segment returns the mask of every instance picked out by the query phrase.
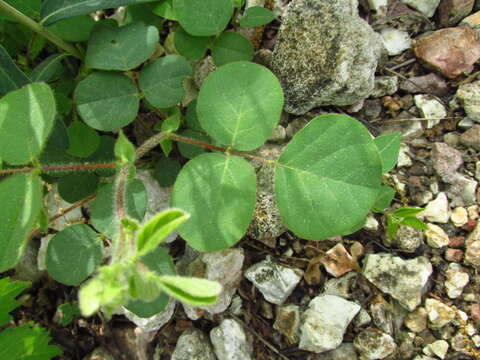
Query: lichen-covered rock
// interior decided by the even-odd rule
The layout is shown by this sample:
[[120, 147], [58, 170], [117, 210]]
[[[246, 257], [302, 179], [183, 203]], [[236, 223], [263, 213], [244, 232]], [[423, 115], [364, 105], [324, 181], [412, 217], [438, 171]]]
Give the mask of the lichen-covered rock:
[[427, 312], [429, 323], [429, 327], [433, 329], [438, 329], [450, 323], [455, 317], [455, 311], [440, 301], [435, 299], [430, 298], [425, 301], [425, 307]]
[[358, 0], [292, 0], [282, 21], [272, 58], [272, 70], [279, 78], [285, 93], [285, 108], [288, 113], [303, 114], [314, 107], [328, 105], [349, 105], [369, 97], [374, 85], [374, 75], [383, 46], [379, 35], [373, 31], [367, 23], [358, 16]]
[[173, 360], [216, 360], [215, 354], [208, 338], [200, 329], [190, 328], [183, 332], [179, 338], [178, 338], [176, 346], [171, 358]]
[[426, 329], [427, 327], [427, 312], [424, 307], [418, 307], [416, 310], [407, 314], [404, 320], [404, 323], [406, 327], [410, 330], [415, 333], [419, 333]]
[[473, 121], [480, 122], [480, 81], [475, 81], [475, 82], [464, 84], [459, 87], [456, 93], [456, 98], [463, 107], [468, 118]]
[[382, 97], [386, 95], [392, 95], [398, 91], [398, 76], [377, 76], [374, 81], [374, 88], [370, 96], [370, 97], [374, 98], [378, 98]]
[[286, 337], [287, 341], [291, 344], [295, 344], [299, 342], [300, 328], [300, 311], [299, 306], [292, 304], [288, 304], [290, 305], [278, 306], [276, 309], [276, 319], [273, 328], [277, 330]]
[[292, 269], [274, 262], [269, 256], [265, 260], [253, 265], [245, 271], [245, 277], [255, 285], [267, 301], [279, 305], [283, 304], [286, 299], [293, 291], [303, 276], [303, 271], [296, 269]]
[[224, 319], [219, 326], [212, 329], [210, 333], [210, 338], [214, 348], [214, 350], [218, 360], [251, 360], [252, 349], [251, 344], [248, 340], [245, 332], [241, 325], [236, 321], [232, 319]]
[[361, 308], [358, 304], [351, 302], [339, 297], [330, 295], [321, 295], [314, 298], [309, 304], [309, 308], [303, 313], [302, 317], [301, 334], [299, 348], [305, 350], [320, 353], [337, 348], [342, 343], [344, 334], [348, 325]]
[[396, 344], [391, 336], [380, 331], [380, 330], [373, 328], [368, 328], [359, 333], [355, 338], [353, 344], [357, 351], [359, 351], [363, 358], [368, 360], [383, 359], [394, 352], [396, 348]]
[[409, 252], [414, 252], [417, 248], [423, 244], [424, 234], [422, 230], [402, 225], [398, 229], [390, 244], [387, 244]]
[[377, 254], [369, 254], [366, 258], [364, 264], [363, 273], [367, 279], [384, 292], [389, 294], [399, 302], [406, 309], [412, 311], [420, 304], [423, 288], [432, 272], [432, 266], [428, 259], [424, 257], [418, 257], [410, 260], [406, 260], [388, 253], [379, 253]]

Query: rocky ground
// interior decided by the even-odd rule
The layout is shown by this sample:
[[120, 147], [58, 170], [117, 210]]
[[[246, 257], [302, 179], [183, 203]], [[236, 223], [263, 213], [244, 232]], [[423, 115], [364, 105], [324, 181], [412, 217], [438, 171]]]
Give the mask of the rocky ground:
[[[430, 229], [425, 231], [401, 227], [393, 241], [386, 241], [384, 220], [381, 215], [370, 216], [364, 229], [352, 235], [316, 242], [299, 239], [285, 229], [275, 208], [272, 190], [272, 170], [255, 163], [259, 176], [258, 206], [248, 236], [234, 248], [210, 254], [200, 254], [187, 247], [180, 238], [168, 244], [182, 273], [220, 281], [225, 290], [215, 307], [194, 308], [171, 302], [162, 314], [143, 320], [126, 311], [106, 324], [99, 318], [75, 320], [74, 325], [64, 327], [50, 320], [60, 297], [62, 301], [75, 299], [75, 289], [44, 281], [35, 287], [35, 298], [24, 311], [35, 313], [38, 321], [49, 326], [55, 341], [66, 348], [65, 359], [90, 359], [256, 360], [271, 359], [346, 360], [363, 359], [480, 359], [480, 228], [478, 224], [480, 193], [480, 86], [478, 61], [480, 57], [480, 1], [468, 0], [364, 0], [299, 0], [247, 1], [248, 5], [264, 5], [274, 9], [279, 19], [260, 31], [245, 32], [258, 46], [256, 61], [269, 67], [281, 80], [286, 96], [285, 113], [270, 142], [258, 151], [264, 156], [274, 158], [288, 139], [315, 115], [326, 112], [346, 113], [362, 121], [374, 135], [395, 131], [402, 132], [402, 145], [398, 165], [385, 180], [398, 190], [393, 208], [405, 206], [426, 208], [421, 216]], [[168, 204], [169, 189], [161, 188], [145, 171], [142, 176], [152, 194], [148, 210], [153, 213]], [[200, 84], [214, 66], [207, 60], [196, 65], [196, 83]], [[82, 213], [70, 213], [68, 221]]]

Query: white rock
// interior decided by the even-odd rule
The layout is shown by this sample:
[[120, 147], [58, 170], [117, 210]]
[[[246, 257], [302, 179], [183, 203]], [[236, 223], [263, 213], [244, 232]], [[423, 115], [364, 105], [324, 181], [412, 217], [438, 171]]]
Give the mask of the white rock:
[[455, 311], [443, 303], [435, 299], [430, 298], [425, 301], [425, 306], [427, 313], [431, 329], [438, 329], [450, 323], [455, 317]]
[[452, 300], [458, 297], [462, 294], [464, 287], [468, 284], [469, 280], [469, 275], [462, 266], [456, 263], [450, 263], [448, 268], [445, 273], [446, 277], [445, 286], [447, 294]]
[[466, 130], [470, 129], [474, 124], [475, 126], [475, 122], [471, 119], [467, 117], [464, 117], [462, 120], [457, 123], [457, 126], [461, 129]]
[[448, 245], [449, 243], [449, 237], [441, 227], [437, 225], [428, 223], [427, 225], [429, 229], [425, 231], [425, 233], [426, 241], [429, 246], [433, 248], [441, 248]]
[[473, 342], [476, 347], [480, 347], [480, 336], [478, 335], [476, 335], [472, 337], [472, 340]]
[[432, 17], [434, 14], [441, 0], [401, 0], [402, 2], [403, 3], [419, 11], [428, 17]]
[[443, 104], [434, 98], [429, 95], [419, 94], [421, 95], [415, 95], [414, 98], [415, 104], [419, 110], [422, 117], [429, 120], [426, 121], [426, 128], [430, 128], [438, 124], [441, 120], [447, 116], [447, 113]]
[[388, 0], [368, 0], [368, 5], [369, 3], [370, 8], [378, 13], [384, 14], [387, 10]]
[[409, 167], [413, 164], [411, 159], [409, 156], [409, 146], [401, 143], [399, 155], [397, 163], [397, 168], [405, 167]]
[[365, 224], [363, 228], [367, 230], [373, 231], [377, 231], [379, 227], [379, 223], [372, 214], [369, 214], [367, 217]]
[[421, 256], [410, 260], [406, 260], [388, 253], [368, 254], [364, 260], [363, 275], [382, 291], [389, 294], [399, 302], [406, 310], [413, 311], [421, 302], [421, 297], [423, 288], [432, 272], [432, 266], [427, 258]]
[[394, 28], [386, 28], [381, 31], [382, 42], [388, 53], [388, 55], [393, 56], [401, 54], [404, 51], [410, 48], [412, 41], [409, 35], [406, 31], [399, 30]]
[[303, 271], [296, 269], [292, 269], [278, 264], [272, 261], [268, 256], [265, 260], [254, 265], [245, 271], [245, 277], [253, 283], [255, 287], [257, 287], [266, 300], [274, 304], [281, 305], [293, 291], [303, 276]]
[[438, 340], [426, 346], [423, 350], [424, 354], [429, 356], [434, 355], [440, 358], [440, 359], [444, 359], [448, 351], [449, 347], [449, 345], [447, 341], [443, 340]]
[[448, 204], [448, 200], [446, 195], [444, 192], [440, 192], [435, 200], [429, 202], [426, 207], [424, 211], [420, 213], [420, 217], [425, 218], [430, 222], [441, 223], [447, 223], [449, 219]]
[[176, 347], [171, 356], [171, 360], [216, 360], [216, 358], [209, 340], [207, 336], [202, 331], [195, 328], [187, 328], [180, 336], [177, 341]]
[[456, 207], [452, 212], [450, 216], [450, 218], [453, 223], [456, 227], [460, 227], [467, 223], [469, 218], [467, 210], [463, 207]]
[[157, 331], [170, 321], [174, 313], [176, 305], [176, 301], [172, 298], [170, 298], [169, 302], [164, 310], [161, 312], [148, 318], [143, 318], [136, 315], [125, 308], [123, 308], [116, 313], [123, 314], [138, 327], [143, 331], [147, 332], [152, 331]]
[[247, 339], [245, 331], [239, 323], [232, 319], [224, 319], [219, 326], [212, 329], [210, 333], [210, 338], [214, 348], [214, 350], [218, 360], [248, 360], [252, 359], [251, 355], [252, 351], [251, 343]]
[[479, 216], [478, 210], [479, 211], [478, 205], [473, 205], [468, 207], [467, 206], [467, 210], [469, 219], [474, 220], [478, 218]]
[[344, 334], [348, 325], [361, 308], [358, 304], [348, 301], [340, 297], [329, 295], [321, 295], [314, 298], [309, 304], [309, 308], [304, 312], [302, 317], [301, 334], [299, 348], [305, 350], [320, 353], [337, 348], [342, 343]]
[[48, 247], [48, 245], [51, 239], [55, 235], [51, 234], [41, 238], [40, 249], [39, 247], [37, 258], [37, 267], [39, 271], [43, 271], [46, 270], [46, 255]]

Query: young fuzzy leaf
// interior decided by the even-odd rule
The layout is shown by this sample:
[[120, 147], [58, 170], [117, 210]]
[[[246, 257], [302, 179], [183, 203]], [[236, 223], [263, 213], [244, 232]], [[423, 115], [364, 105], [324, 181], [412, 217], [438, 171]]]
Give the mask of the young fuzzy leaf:
[[158, 108], [165, 108], [176, 105], [184, 98], [186, 93], [182, 83], [186, 77], [192, 75], [192, 67], [183, 57], [175, 55], [168, 55], [159, 59], [143, 68], [140, 74], [139, 85], [146, 98], [149, 103]]
[[76, 173], [72, 173], [61, 177], [58, 182], [58, 192], [61, 197], [66, 201], [72, 204], [85, 198], [91, 195], [96, 191], [99, 181], [99, 179], [97, 175], [93, 173], [83, 172]]
[[53, 126], [55, 117], [56, 109], [55, 100], [53, 92], [47, 84], [41, 83], [33, 83], [11, 92], [0, 99], [0, 157], [4, 161], [12, 165], [20, 165], [29, 163], [34, 158], [38, 156], [45, 146], [48, 136]]
[[118, 73], [110, 72], [97, 72], [90, 75], [79, 83], [74, 94], [74, 99], [79, 114], [86, 124], [95, 129], [103, 131], [115, 131], [131, 123], [137, 115], [139, 107], [139, 98], [137, 89], [130, 79], [126, 76]]
[[0, 182], [0, 204], [2, 204], [0, 230], [0, 272], [3, 272], [15, 266], [22, 254], [30, 232], [33, 228], [38, 217], [42, 206], [42, 187], [40, 179], [37, 175], [27, 174], [18, 174], [5, 179]]
[[239, 21], [239, 25], [242, 27], [256, 27], [264, 25], [270, 22], [275, 19], [275, 14], [271, 11], [261, 6], [253, 6], [246, 9], [245, 13]]
[[192, 247], [200, 251], [207, 252], [215, 251], [231, 247], [241, 239], [246, 232], [254, 211], [256, 200], [256, 178], [254, 170], [250, 164], [240, 157], [213, 153], [200, 155], [189, 161], [181, 170], [175, 183], [172, 194], [172, 205], [185, 211], [191, 215], [190, 219], [180, 227], [179, 233]]
[[186, 221], [191, 216], [179, 209], [167, 209], [158, 214], [148, 221], [139, 231], [137, 235], [137, 247], [138, 255], [142, 256], [154, 250], [160, 243], [166, 239], [168, 235]]
[[174, 10], [179, 22], [186, 32], [194, 36], [209, 36], [219, 34], [225, 29], [233, 14], [233, 4], [232, 0], [205, 0], [201, 1], [195, 0], [174, 0], [173, 3]]
[[159, 32], [155, 26], [149, 26], [141, 22], [136, 22], [125, 26], [119, 27], [114, 23], [107, 21], [98, 23], [93, 29], [88, 44], [85, 62], [86, 66], [97, 69], [104, 70], [113, 70], [126, 71], [135, 68], [147, 60], [155, 51], [159, 42]]
[[279, 81], [271, 71], [260, 65], [247, 62], [235, 62], [223, 66], [209, 75], [204, 82], [198, 96], [197, 109], [198, 118], [203, 129], [214, 139], [222, 144], [244, 151], [252, 150], [262, 145], [269, 138], [279, 121], [283, 105], [283, 92]]
[[0, 326], [6, 325], [13, 318], [8, 314], [15, 309], [21, 305], [15, 298], [32, 283], [28, 282], [18, 281], [13, 281], [8, 277], [4, 277], [6, 278], [0, 279]]
[[62, 19], [69, 18], [81, 15], [86, 15], [94, 12], [100, 10], [111, 8], [155, 1], [156, 0], [44, 0], [41, 9], [41, 23], [44, 25], [49, 25]]
[[401, 137], [400, 133], [391, 133], [377, 137], [374, 141], [380, 153], [382, 160], [382, 173], [386, 173], [393, 169], [397, 163], [400, 149], [400, 141]]
[[373, 207], [373, 210], [377, 212], [382, 212], [387, 208], [389, 207], [395, 195], [395, 190], [389, 186], [381, 186], [379, 190], [378, 196], [376, 201]]
[[298, 132], [286, 147], [278, 160], [275, 177], [275, 188], [277, 204], [282, 218], [288, 228], [300, 237], [311, 240], [322, 240], [333, 236], [346, 234], [364, 219], [376, 201], [380, 186], [382, 163], [376, 147], [369, 133], [356, 119], [343, 115], [330, 114], [318, 116]]
[[[159, 275], [176, 275], [176, 270], [171, 257], [167, 251], [163, 248], [159, 247], [141, 258], [141, 263], [148, 267], [149, 271], [153, 271]], [[125, 307], [128, 310], [132, 312], [136, 315], [143, 318], [147, 318], [157, 314], [165, 309], [169, 300], [169, 296], [162, 292], [157, 298], [152, 301], [148, 302], [140, 300], [130, 300]]]
[[425, 211], [424, 210], [423, 208], [401, 208], [392, 212], [391, 214], [396, 217], [414, 217], [421, 212]]
[[124, 134], [121, 130], [115, 144], [114, 151], [116, 157], [120, 162], [122, 164], [128, 164], [134, 162], [136, 157], [135, 148], [134, 146], [128, 139]]
[[19, 69], [13, 61], [8, 53], [2, 45], [0, 45], [0, 98], [6, 94], [11, 91], [15, 90], [31, 82], [29, 78]]
[[62, 67], [61, 60], [68, 56], [68, 54], [65, 53], [61, 54], [55, 54], [48, 57], [33, 69], [32, 73], [29, 75], [33, 82], [49, 82]]
[[176, 298], [185, 303], [190, 305], [197, 306], [211, 305], [215, 303], [219, 294], [221, 293], [222, 288], [220, 284], [216, 282], [199, 278], [176, 276], [170, 276], [164, 275], [162, 276], [158, 276], [159, 284], [162, 290], [169, 295]]
[[245, 37], [235, 32], [223, 32], [216, 40], [213, 45], [212, 52], [212, 57], [215, 64], [218, 67], [234, 61], [248, 61], [252, 60], [254, 53], [254, 49], [252, 43]]
[[399, 223], [399, 219], [389, 214], [386, 215], [387, 223], [387, 239], [393, 239], [397, 231], [400, 224]]
[[100, 137], [98, 133], [93, 129], [80, 121], [75, 121], [68, 127], [67, 132], [69, 140], [69, 148], [65, 151], [70, 155], [83, 158], [86, 158], [90, 156], [96, 151], [100, 144]]
[[201, 59], [205, 54], [209, 44], [210, 37], [205, 37], [191, 36], [180, 27], [178, 27], [175, 32], [174, 37], [174, 41], [175, 47], [179, 54], [187, 58], [192, 60]]
[[83, 224], [76, 224], [66, 228], [55, 235], [49, 242], [46, 257], [46, 267], [50, 276], [57, 281], [67, 285], [78, 285], [94, 272], [101, 262], [103, 255], [103, 244], [99, 235], [88, 226]]

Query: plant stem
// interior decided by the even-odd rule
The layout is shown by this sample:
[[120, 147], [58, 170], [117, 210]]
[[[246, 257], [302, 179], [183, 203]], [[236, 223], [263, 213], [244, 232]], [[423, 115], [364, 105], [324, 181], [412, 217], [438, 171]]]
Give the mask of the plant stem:
[[72, 45], [66, 42], [46, 29], [41, 25], [19, 11], [4, 1], [0, 0], [0, 9], [16, 19], [21, 23], [25, 25], [35, 32], [44, 37], [51, 42], [61, 49], [69, 53], [80, 60], [84, 60], [82, 54]]
[[[53, 165], [41, 167], [39, 171], [47, 173], [50, 172], [73, 171], [82, 171], [100, 169], [113, 168], [117, 166], [117, 162], [111, 162], [107, 163], [85, 164], [63, 165]], [[4, 169], [0, 169], [0, 176], [3, 175], [15, 174], [24, 173], [28, 173], [37, 169], [34, 167], [23, 167], [25, 168]]]

